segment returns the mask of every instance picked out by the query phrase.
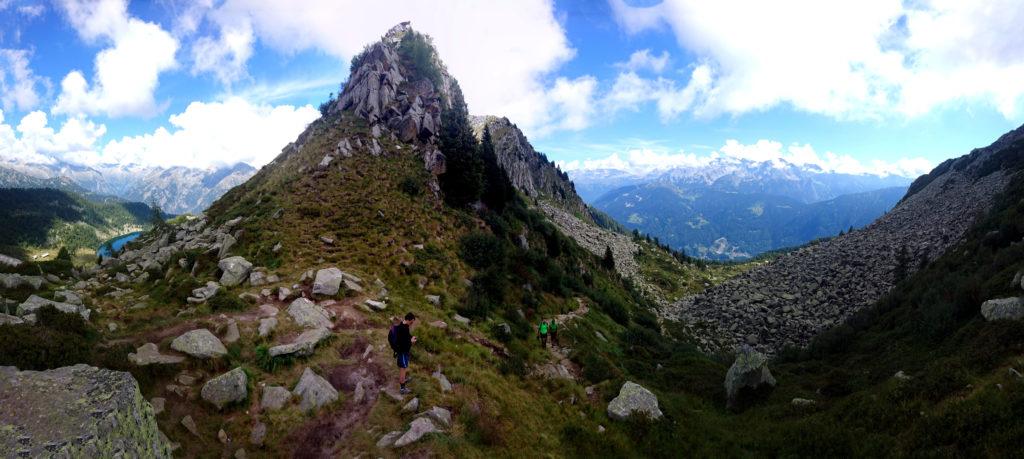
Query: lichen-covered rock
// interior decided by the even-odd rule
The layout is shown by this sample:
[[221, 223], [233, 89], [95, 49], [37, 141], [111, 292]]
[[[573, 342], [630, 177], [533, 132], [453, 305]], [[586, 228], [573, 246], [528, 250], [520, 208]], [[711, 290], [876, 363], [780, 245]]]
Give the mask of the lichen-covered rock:
[[293, 392], [296, 396], [301, 397], [300, 408], [304, 411], [311, 411], [337, 400], [339, 395], [336, 389], [326, 380], [313, 372], [310, 368], [306, 368], [301, 377]]
[[91, 313], [89, 309], [80, 305], [58, 302], [45, 299], [36, 295], [32, 295], [18, 306], [17, 313], [20, 317], [32, 314], [36, 314], [39, 309], [46, 306], [52, 306], [61, 312], [69, 314], [79, 314], [83, 319], [88, 321]]
[[333, 325], [330, 318], [325, 310], [311, 301], [305, 298], [298, 298], [291, 303], [287, 310], [288, 313], [298, 325], [308, 328], [329, 328]]
[[1019, 320], [1024, 319], [1024, 297], [1010, 297], [1012, 298], [995, 299], [989, 300], [984, 302], [981, 307], [981, 313], [986, 320], [991, 321], [1003, 319], [1008, 320]]
[[228, 404], [244, 400], [248, 396], [247, 387], [248, 380], [243, 368], [239, 367], [210, 380], [204, 385], [201, 391], [201, 397], [208, 402], [221, 409]]
[[440, 431], [431, 419], [427, 417], [421, 417], [415, 419], [411, 422], [409, 430], [402, 435], [394, 442], [393, 447], [400, 448], [409, 445], [419, 440], [424, 436], [431, 433], [436, 433]]
[[755, 390], [763, 386], [773, 386], [777, 383], [768, 368], [766, 356], [748, 346], [743, 346], [738, 353], [736, 359], [728, 371], [725, 380], [725, 386], [727, 397], [727, 404], [730, 408], [734, 407], [741, 390], [748, 389]]
[[197, 329], [185, 333], [173, 340], [170, 347], [174, 350], [185, 353], [193, 357], [203, 359], [221, 357], [227, 355], [227, 350], [218, 338], [206, 329]]
[[337, 295], [340, 289], [343, 279], [341, 270], [335, 267], [328, 268], [317, 270], [312, 290], [313, 295], [327, 296], [328, 297]]
[[268, 351], [269, 356], [274, 357], [289, 355], [294, 356], [308, 356], [313, 354], [317, 345], [322, 341], [331, 335], [330, 329], [320, 327], [308, 330], [299, 335], [292, 343], [284, 344], [271, 347]]
[[238, 285], [247, 280], [248, 275], [252, 268], [252, 264], [242, 257], [238, 256], [234, 256], [220, 260], [218, 266], [222, 273], [220, 280], [220, 284], [229, 287]]
[[648, 390], [637, 384], [627, 380], [620, 389], [619, 395], [610, 402], [607, 407], [607, 412], [610, 418], [621, 421], [627, 419], [633, 415], [643, 415], [653, 419], [659, 419], [663, 414], [659, 407], [657, 397]]
[[159, 431], [152, 408], [142, 396], [135, 380], [129, 373], [96, 368], [84, 364], [44, 371], [19, 371], [12, 367], [0, 367], [0, 454], [12, 457], [146, 457], [171, 458], [171, 446]]

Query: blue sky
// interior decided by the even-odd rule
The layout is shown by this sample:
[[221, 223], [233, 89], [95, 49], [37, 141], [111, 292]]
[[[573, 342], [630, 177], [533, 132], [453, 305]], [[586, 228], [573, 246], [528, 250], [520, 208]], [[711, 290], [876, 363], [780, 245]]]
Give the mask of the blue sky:
[[1018, 29], [1024, 18], [1021, 1], [957, 2], [947, 0], [838, 2], [804, 1], [762, 2], [517, 0], [501, 1], [454, 0], [433, 2], [304, 0], [285, 3], [249, 0], [78, 1], [0, 0], [0, 159], [9, 162], [127, 163], [211, 167], [241, 161], [262, 166], [318, 115], [314, 107], [347, 78], [349, 58], [400, 20], [432, 35], [452, 74], [461, 81], [472, 113], [505, 115], [522, 127], [536, 147], [567, 168], [651, 168], [719, 154], [761, 159], [780, 157], [842, 171], [918, 174], [946, 158], [964, 154], [1024, 122], [1024, 36]]

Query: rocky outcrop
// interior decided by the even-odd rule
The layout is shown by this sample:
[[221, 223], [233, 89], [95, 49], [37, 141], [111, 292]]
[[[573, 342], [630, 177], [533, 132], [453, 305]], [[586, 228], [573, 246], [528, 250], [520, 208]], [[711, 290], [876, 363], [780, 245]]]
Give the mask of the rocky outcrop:
[[4, 456], [17, 457], [148, 457], [171, 458], [170, 445], [158, 428], [152, 407], [142, 396], [135, 380], [129, 373], [95, 368], [83, 364], [46, 371], [20, 371], [12, 367], [0, 367], [0, 449]]
[[289, 305], [287, 312], [298, 325], [308, 328], [329, 328], [333, 325], [327, 312], [321, 307], [306, 298], [298, 298]]
[[514, 187], [528, 196], [534, 198], [541, 198], [552, 202], [570, 214], [583, 216], [589, 220], [589, 211], [583, 200], [577, 195], [574, 185], [560, 169], [544, 155], [535, 150], [521, 131], [508, 118], [489, 116], [472, 116], [470, 121], [478, 138], [481, 138], [485, 127], [489, 129], [498, 162], [505, 171]]
[[736, 404], [742, 390], [755, 390], [768, 386], [774, 386], [776, 382], [767, 365], [767, 357], [748, 346], [743, 346], [738, 353], [734, 362], [727, 372], [725, 383], [728, 407], [733, 408]]
[[318, 344], [324, 340], [331, 336], [331, 331], [323, 327], [318, 327], [306, 331], [299, 335], [293, 342], [272, 347], [268, 351], [269, 357], [290, 356], [308, 356], [313, 354]]
[[18, 306], [17, 313], [20, 316], [34, 315], [39, 309], [47, 306], [51, 306], [64, 313], [71, 314], [79, 314], [84, 320], [88, 320], [91, 314], [91, 310], [79, 304], [74, 304], [58, 302], [45, 299], [36, 295], [32, 295]]
[[938, 257], [959, 241], [976, 219], [990, 208], [995, 195], [1003, 189], [1008, 179], [999, 167], [991, 167], [995, 152], [1011, 138], [1024, 137], [1024, 129], [1017, 129], [989, 147], [943, 164], [930, 174], [915, 182], [905, 198], [891, 211], [867, 227], [781, 256], [767, 264], [750, 270], [699, 295], [687, 298], [664, 310], [664, 317], [684, 321], [702, 349], [712, 351], [735, 348], [739, 343], [746, 343], [765, 353], [772, 354], [786, 345], [803, 346], [819, 333], [841, 323], [856, 312], [874, 303], [892, 288], [901, 272], [913, 273], [918, 267]]
[[217, 267], [223, 272], [219, 282], [226, 287], [230, 287], [238, 285], [248, 279], [248, 276], [252, 268], [252, 264], [240, 256], [234, 256], [220, 260]]
[[630, 416], [637, 415], [645, 416], [651, 419], [660, 419], [663, 415], [658, 404], [658, 400], [656, 396], [648, 390], [641, 386], [628, 380], [623, 384], [618, 395], [607, 405], [607, 413], [610, 418], [621, 421], [628, 419]]
[[341, 270], [335, 267], [317, 270], [312, 289], [312, 293], [315, 295], [330, 297], [337, 295], [340, 289], [343, 278]]

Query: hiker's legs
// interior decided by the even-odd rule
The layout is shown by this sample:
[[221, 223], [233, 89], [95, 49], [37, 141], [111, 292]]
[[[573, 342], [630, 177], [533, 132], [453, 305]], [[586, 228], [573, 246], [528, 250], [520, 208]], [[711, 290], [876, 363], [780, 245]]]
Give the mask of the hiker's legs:
[[400, 368], [399, 371], [399, 381], [401, 385], [404, 385], [406, 381], [407, 368]]

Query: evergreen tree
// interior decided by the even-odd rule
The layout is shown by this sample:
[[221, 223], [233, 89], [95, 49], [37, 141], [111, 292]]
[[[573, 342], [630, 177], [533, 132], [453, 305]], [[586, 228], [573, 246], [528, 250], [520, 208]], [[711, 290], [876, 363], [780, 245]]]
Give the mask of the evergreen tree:
[[606, 250], [604, 256], [602, 260], [602, 266], [606, 269], [611, 270], [615, 270], [615, 265], [614, 256], [610, 246], [606, 246]]
[[468, 120], [468, 113], [461, 90], [457, 83], [453, 83], [451, 107], [443, 110], [439, 140], [439, 146], [446, 159], [446, 172], [439, 177], [440, 185], [444, 193], [446, 202], [453, 207], [465, 207], [475, 202], [480, 198], [483, 187], [483, 163], [477, 153], [478, 145]]
[[485, 126], [480, 147], [480, 155], [484, 168], [484, 189], [482, 199], [487, 206], [495, 211], [500, 212], [504, 209], [505, 205], [514, 195], [514, 190], [505, 170], [500, 166], [495, 152], [489, 127]]

